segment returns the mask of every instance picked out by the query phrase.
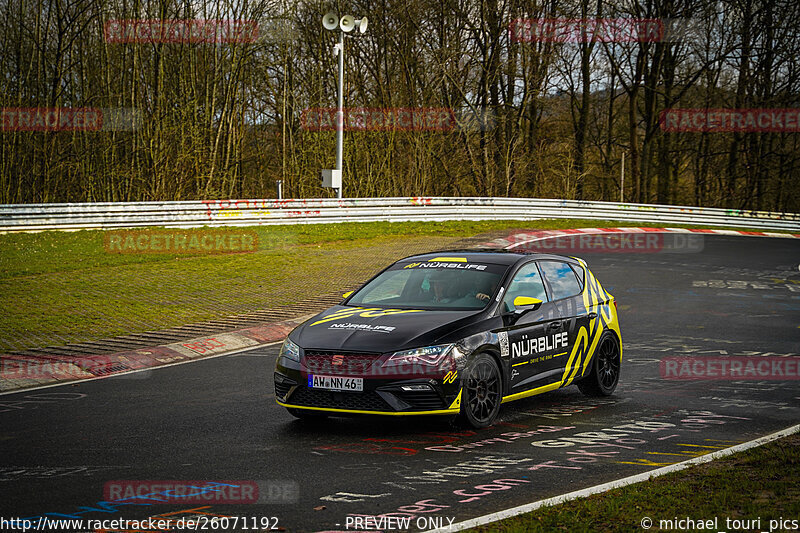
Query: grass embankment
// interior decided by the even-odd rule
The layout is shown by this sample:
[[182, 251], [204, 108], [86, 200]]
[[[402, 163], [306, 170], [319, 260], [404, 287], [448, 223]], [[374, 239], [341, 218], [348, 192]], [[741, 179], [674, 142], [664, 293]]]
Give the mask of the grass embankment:
[[[470, 530], [474, 532], [498, 532], [509, 533], [551, 531], [582, 532], [705, 531], [797, 531], [800, 527], [800, 443], [800, 433], [774, 442], [701, 465], [612, 491], [576, 500]], [[641, 524], [646, 517], [653, 522], [649, 530]], [[783, 527], [770, 520], [794, 520], [793, 524], [784, 522]], [[695, 520], [694, 524], [677, 522], [686, 519]], [[706, 522], [717, 518], [716, 524]], [[698, 521], [705, 521], [703, 525], [697, 526]]]
[[251, 229], [259, 234], [258, 252], [210, 255], [136, 254], [108, 253], [104, 247], [104, 231], [13, 233], [0, 236], [0, 351], [54, 345], [170, 327], [288, 304], [355, 285], [395, 259], [414, 253], [450, 247], [466, 236], [512, 229], [548, 229], [631, 225], [621, 222], [581, 220], [545, 220], [426, 223], [358, 223], [230, 228], [232, 232]]

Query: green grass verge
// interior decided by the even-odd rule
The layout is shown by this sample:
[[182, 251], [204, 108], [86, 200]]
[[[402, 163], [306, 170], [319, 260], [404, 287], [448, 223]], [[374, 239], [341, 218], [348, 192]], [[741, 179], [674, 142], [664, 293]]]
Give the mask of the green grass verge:
[[459, 239], [479, 234], [519, 229], [548, 229], [619, 226], [626, 223], [589, 220], [542, 220], [427, 223], [388, 222], [298, 225], [229, 228], [222, 231], [255, 231], [259, 237], [258, 251], [253, 253], [176, 255], [172, 254], [131, 254], [107, 253], [104, 243], [105, 231], [48, 232], [0, 234], [0, 327], [0, 351], [40, 347], [170, 327], [287, 304], [358, 284], [382, 267], [405, 255], [453, 246]]
[[[800, 484], [800, 435], [794, 435], [718, 460], [619, 489], [562, 504], [469, 530], [473, 532], [501, 532], [506, 533], [555, 531], [576, 532], [693, 531], [710, 529], [706, 527], [678, 527], [674, 520], [691, 518], [696, 521], [717, 518], [717, 531], [791, 531], [800, 528]], [[795, 520], [795, 526], [770, 527], [770, 520]], [[648, 530], [641, 525], [645, 516], [652, 520], [653, 526]], [[728, 520], [752, 521], [744, 527], [732, 527], [736, 525]], [[670, 524], [660, 520], [673, 520]]]

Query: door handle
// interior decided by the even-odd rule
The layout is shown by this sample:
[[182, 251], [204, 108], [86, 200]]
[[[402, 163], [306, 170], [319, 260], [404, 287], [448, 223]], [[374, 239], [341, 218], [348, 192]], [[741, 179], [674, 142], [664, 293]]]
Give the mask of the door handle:
[[562, 326], [562, 322], [553, 322], [550, 324], [550, 328], [556, 330], [561, 328]]
[[597, 317], [597, 313], [596, 312], [592, 312], [587, 315], [587, 316], [590, 320], [595, 318]]

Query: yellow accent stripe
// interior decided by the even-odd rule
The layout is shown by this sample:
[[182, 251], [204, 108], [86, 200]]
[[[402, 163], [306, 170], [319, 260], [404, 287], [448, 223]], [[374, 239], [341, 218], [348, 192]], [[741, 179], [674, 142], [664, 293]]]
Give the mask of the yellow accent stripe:
[[436, 261], [441, 262], [462, 262], [466, 263], [467, 259], [466, 258], [454, 257], [438, 257], [430, 260], [427, 262], [432, 262]]
[[353, 308], [349, 308], [337, 311], [321, 318], [310, 325], [312, 326], [342, 318], [350, 318], [354, 315], [358, 314], [362, 312], [379, 310], [382, 308], [370, 308], [357, 307]]
[[560, 388], [564, 381], [560, 381], [555, 383], [547, 385], [526, 391], [514, 394], [507, 396], [503, 399], [501, 403], [505, 403], [509, 401], [512, 401], [539, 394]]
[[[335, 412], [357, 414], [369, 414], [395, 416], [429, 415], [448, 414], [456, 414], [460, 412], [459, 408], [454, 406], [459, 405], [463, 389], [449, 408], [444, 410], [403, 412], [369, 411], [341, 409], [309, 407], [282, 403], [276, 400], [276, 404], [289, 408], [303, 409], [316, 411]], [[563, 384], [563, 380], [555, 383], [507, 396], [502, 399], [501, 403], [504, 403], [536, 395], [560, 388]]]
[[520, 366], [523, 365], [528, 364], [529, 361], [526, 361], [512, 365], [512, 367]]
[[564, 352], [559, 354], [552, 356], [554, 357], [558, 357], [566, 354], [569, 352]]
[[422, 415], [445, 414], [457, 414], [460, 409], [450, 409], [430, 411], [400, 412], [373, 411], [351, 410], [345, 409], [323, 408], [311, 407], [286, 404], [276, 400], [276, 403], [284, 407], [291, 408], [330, 412], [336, 412], [358, 414], [370, 414], [396, 416]]
[[586, 329], [587, 328], [581, 327], [574, 342], [573, 347], [564, 371], [562, 378], [562, 382], [566, 382], [569, 383], [568, 379], [573, 369], [573, 363], [576, 367], [581, 364], [581, 357], [588, 345], [589, 341]]
[[451, 405], [450, 404], [449, 410], [460, 410], [461, 400], [463, 389], [463, 387], [459, 392], [458, 396], [456, 398]]
[[588, 354], [584, 363], [581, 375], [585, 375], [589, 365], [593, 360], [598, 344], [604, 330], [602, 323], [600, 323], [594, 339], [589, 349]]

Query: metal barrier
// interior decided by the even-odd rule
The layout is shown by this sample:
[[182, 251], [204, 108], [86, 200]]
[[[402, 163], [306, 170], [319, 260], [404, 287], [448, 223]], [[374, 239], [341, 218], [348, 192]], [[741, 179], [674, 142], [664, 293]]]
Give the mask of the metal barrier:
[[271, 200], [220, 200], [157, 202], [30, 204], [0, 204], [0, 232], [25, 231], [127, 228], [154, 226], [177, 227], [235, 226], [366, 221], [528, 220], [569, 218], [714, 226], [743, 227], [769, 230], [800, 231], [800, 214], [677, 206], [526, 198], [428, 197]]

